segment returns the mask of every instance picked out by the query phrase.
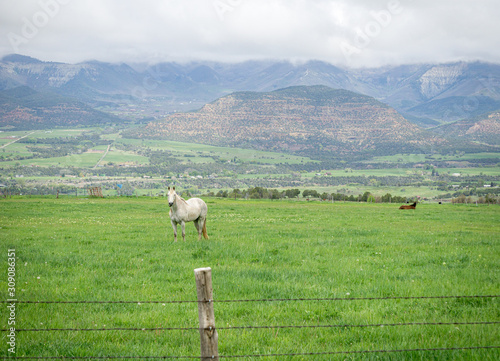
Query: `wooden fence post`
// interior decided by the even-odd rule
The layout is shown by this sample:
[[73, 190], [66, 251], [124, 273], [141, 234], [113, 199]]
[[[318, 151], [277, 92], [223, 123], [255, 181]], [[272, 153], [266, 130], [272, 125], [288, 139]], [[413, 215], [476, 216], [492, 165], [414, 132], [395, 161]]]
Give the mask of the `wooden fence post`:
[[215, 360], [219, 360], [218, 351], [218, 336], [217, 331], [215, 328], [215, 320], [213, 302], [213, 293], [211, 273], [211, 268], [206, 268], [194, 269], [197, 293], [199, 318], [201, 353], [201, 361]]

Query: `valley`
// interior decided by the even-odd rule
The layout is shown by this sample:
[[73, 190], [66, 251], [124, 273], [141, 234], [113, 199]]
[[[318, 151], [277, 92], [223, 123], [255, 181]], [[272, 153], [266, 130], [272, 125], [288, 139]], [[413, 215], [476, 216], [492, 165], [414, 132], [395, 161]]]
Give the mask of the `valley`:
[[498, 199], [500, 183], [500, 158], [498, 153], [470, 153], [398, 154], [348, 162], [340, 160], [317, 160], [307, 157], [283, 153], [164, 140], [133, 139], [124, 137], [131, 128], [108, 127], [104, 128], [81, 128], [28, 131], [3, 131], [0, 135], [0, 182], [4, 196], [16, 194], [32, 195], [45, 194], [76, 196], [87, 196], [87, 187], [100, 186], [105, 195], [162, 196], [168, 186], [175, 185], [186, 195], [210, 195], [224, 197], [250, 197], [250, 189], [262, 188], [261, 196], [265, 198], [287, 198], [286, 190], [299, 189], [300, 199], [311, 198], [302, 196], [305, 190], [317, 191], [316, 199], [343, 200], [367, 200], [367, 192], [373, 196], [373, 201], [388, 201], [388, 194], [397, 200], [418, 198], [422, 201], [448, 201], [463, 195], [473, 200]]

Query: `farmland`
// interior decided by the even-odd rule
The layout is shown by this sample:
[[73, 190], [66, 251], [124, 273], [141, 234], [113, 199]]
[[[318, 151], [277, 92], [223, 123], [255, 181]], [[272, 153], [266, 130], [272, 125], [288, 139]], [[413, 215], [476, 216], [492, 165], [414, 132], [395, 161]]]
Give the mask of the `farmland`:
[[169, 185], [174, 185], [193, 194], [203, 194], [259, 187], [277, 189], [281, 192], [289, 188], [315, 189], [321, 194], [341, 193], [355, 197], [368, 191], [378, 198], [388, 194], [409, 199], [420, 197], [429, 200], [451, 199], [463, 194], [473, 200], [487, 197], [492, 200], [499, 195], [500, 159], [497, 153], [454, 153], [400, 154], [348, 161], [335, 159], [321, 161], [302, 156], [276, 152], [159, 140], [127, 139], [127, 128], [109, 126], [102, 128], [82, 128], [29, 131], [3, 131], [0, 135], [0, 183], [4, 192], [10, 194], [83, 194], [88, 186], [101, 186], [105, 195], [112, 196], [121, 194], [118, 184], [127, 184], [128, 195], [158, 195]]
[[[320, 298], [407, 297], [499, 294], [500, 211], [497, 206], [420, 204], [415, 211], [399, 211], [395, 204], [340, 203], [206, 198], [209, 209], [207, 226], [210, 240], [198, 242], [192, 224], [186, 225], [187, 241], [174, 243], [165, 199], [152, 197], [109, 197], [104, 199], [32, 196], [0, 199], [0, 235], [4, 256], [0, 260], [0, 268], [7, 270], [7, 249], [16, 249], [16, 296], [17, 300], [60, 301], [136, 301], [130, 304], [17, 304], [17, 329], [76, 328], [81, 329], [198, 327], [197, 305], [190, 303], [170, 304], [170, 300], [196, 300], [193, 268], [212, 267], [215, 300]], [[357, 325], [413, 323], [459, 323], [500, 321], [499, 298], [458, 299], [440, 299], [215, 303], [216, 327], [294, 325], [299, 326], [352, 325], [338, 328], [273, 329], [219, 329], [219, 351], [221, 355], [323, 352], [481, 346], [498, 346], [499, 330], [498, 325], [478, 324], [351, 327]], [[17, 333], [16, 356], [131, 356], [200, 355], [198, 330], [127, 331], [21, 331]], [[405, 360], [437, 359], [442, 360], [497, 360], [500, 356], [498, 349], [434, 351], [363, 355], [362, 359]], [[333, 360], [360, 359], [355, 355], [280, 357], [275, 359]], [[2, 306], [0, 318], [5, 326], [9, 311]], [[6, 277], [0, 278], [0, 286], [4, 296], [8, 285]], [[5, 344], [0, 349], [0, 356], [9, 355]]]

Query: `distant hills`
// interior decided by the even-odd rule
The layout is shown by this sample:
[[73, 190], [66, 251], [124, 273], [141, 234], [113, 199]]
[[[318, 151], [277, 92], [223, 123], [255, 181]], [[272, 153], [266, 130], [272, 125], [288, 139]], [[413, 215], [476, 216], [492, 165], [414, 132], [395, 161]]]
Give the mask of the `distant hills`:
[[26, 86], [18, 87], [0, 91], [0, 127], [12, 127], [19, 130], [26, 129], [40, 129], [58, 126], [68, 126], [91, 125], [121, 122], [118, 118], [110, 114], [98, 111], [83, 103], [74, 99], [64, 97], [58, 94], [42, 91], [43, 92], [36, 91]]
[[172, 114], [162, 120], [149, 123], [146, 127], [136, 129], [132, 135], [141, 138], [155, 138], [196, 142], [218, 145], [231, 146], [295, 153], [320, 158], [332, 156], [336, 158], [355, 155], [392, 154], [406, 152], [424, 151], [449, 146], [448, 142], [442, 137], [435, 136], [403, 118], [397, 111], [371, 97], [345, 90], [334, 89], [324, 86], [296, 86], [269, 92], [237, 92], [223, 97], [206, 105], [197, 111]]
[[433, 129], [434, 132], [455, 139], [466, 139], [470, 141], [475, 141], [489, 144], [497, 146], [500, 146], [500, 111], [495, 111], [475, 117], [454, 122], [449, 124], [443, 125]]

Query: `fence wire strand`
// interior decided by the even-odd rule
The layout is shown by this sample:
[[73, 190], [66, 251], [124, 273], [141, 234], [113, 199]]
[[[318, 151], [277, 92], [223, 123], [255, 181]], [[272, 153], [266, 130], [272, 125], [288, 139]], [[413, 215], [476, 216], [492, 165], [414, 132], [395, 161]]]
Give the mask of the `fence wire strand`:
[[445, 351], [464, 350], [493, 349], [500, 348], [500, 346], [472, 346], [470, 347], [453, 347], [431, 348], [400, 349], [392, 350], [366, 350], [342, 351], [320, 352], [300, 353], [266, 354], [244, 355], [219, 355], [218, 358], [236, 358], [259, 357], [270, 357], [293, 356], [314, 356], [323, 355], [346, 354], [357, 354], [380, 353], [391, 353], [414, 352]]
[[[459, 351], [468, 350], [491, 349], [499, 349], [500, 346], [467, 346], [463, 347], [450, 347], [428, 348], [401, 349], [387, 350], [364, 350], [342, 351], [317, 352], [299, 353], [285, 353], [263, 354], [233, 355], [219, 355], [218, 358], [243, 358], [256, 357], [260, 358], [265, 357], [304, 356], [317, 356], [324, 355], [347, 354], [390, 353], [417, 352], [444, 351]], [[64, 360], [71, 359], [75, 360], [79, 359], [200, 359], [200, 356], [13, 356], [15, 357], [0, 356], [1, 357], [6, 360], [18, 359], [19, 360], [36, 360], [57, 359]]]
[[227, 300], [220, 300], [214, 299], [201, 301], [187, 300], [153, 301], [44, 301], [2, 300], [0, 303], [33, 304], [139, 304], [172, 304], [213, 302], [216, 303], [230, 303], [253, 302], [285, 302], [290, 301], [295, 302], [306, 301], [351, 301], [374, 300], [406, 300], [429, 299], [449, 299], [472, 298], [499, 298], [500, 295], [457, 295], [453, 296], [398, 296], [376, 297], [345, 297], [323, 298], [291, 298], [287, 299], [283, 298], [265, 299], [249, 299]]
[[[411, 326], [438, 326], [461, 325], [485, 325], [500, 324], [500, 321], [473, 321], [469, 322], [412, 322], [402, 323], [380, 324], [348, 324], [326, 325], [285, 325], [263, 326], [231, 326], [215, 327], [212, 329], [221, 330], [240, 330], [263, 329], [283, 329], [328, 328], [355, 328], [384, 327]], [[109, 328], [102, 327], [104, 328], [54, 328], [32, 329], [16, 329], [16, 332], [31, 332], [78, 331], [168, 331], [177, 330], [184, 331], [197, 330], [197, 331], [204, 330], [197, 327], [165, 327], [143, 328], [125, 328], [119, 327], [115, 328], [111, 327]], [[9, 329], [0, 329], [3, 332], [9, 331]]]

